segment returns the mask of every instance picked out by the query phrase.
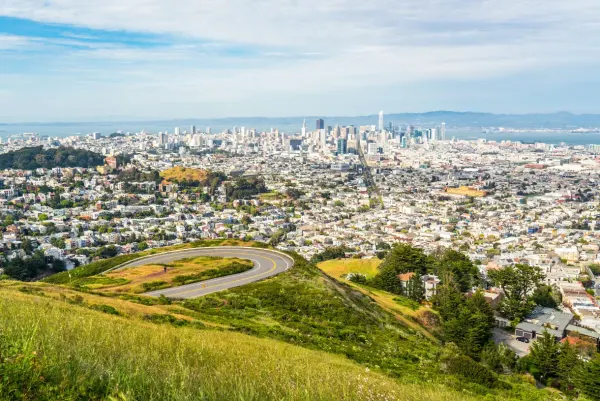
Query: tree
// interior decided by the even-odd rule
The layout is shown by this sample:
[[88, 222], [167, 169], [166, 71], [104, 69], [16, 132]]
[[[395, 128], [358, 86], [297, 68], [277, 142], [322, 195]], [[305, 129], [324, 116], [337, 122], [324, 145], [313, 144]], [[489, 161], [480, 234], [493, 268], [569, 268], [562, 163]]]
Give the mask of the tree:
[[589, 362], [581, 365], [574, 373], [574, 381], [578, 389], [591, 400], [600, 401], [600, 354], [596, 354], [596, 356]]
[[543, 284], [537, 287], [532, 296], [532, 300], [538, 305], [551, 308], [556, 308], [562, 301], [562, 296], [560, 291], [555, 290], [552, 286]]
[[570, 345], [569, 341], [565, 341], [559, 348], [557, 371], [558, 377], [560, 378], [563, 390], [568, 391], [574, 386], [575, 372], [579, 369], [582, 362], [579, 358], [579, 355], [575, 347]]
[[394, 270], [396, 274], [414, 272], [419, 275], [426, 274], [430, 265], [432, 264], [432, 259], [425, 255], [422, 249], [413, 247], [405, 244], [395, 244], [379, 267], [380, 272], [389, 269]]
[[537, 337], [536, 341], [534, 341], [530, 348], [530, 356], [534, 365], [540, 372], [543, 379], [547, 379], [556, 375], [558, 370], [559, 350], [559, 346], [554, 335], [545, 330], [542, 335]]
[[436, 266], [436, 273], [438, 276], [442, 276], [448, 273], [452, 274], [454, 280], [462, 292], [466, 292], [479, 284], [480, 276], [478, 268], [474, 265], [468, 257], [462, 253], [451, 249], [445, 251], [437, 261]]
[[49, 216], [45, 213], [41, 213], [40, 215], [39, 213], [38, 219], [40, 222], [44, 222], [44, 221], [48, 220]]
[[148, 244], [145, 242], [140, 242], [138, 245], [138, 249], [139, 251], [143, 251], [149, 248]]
[[437, 310], [444, 321], [448, 321], [457, 316], [465, 300], [463, 295], [456, 284], [453, 280], [451, 275], [446, 275], [443, 279], [441, 284], [437, 289], [437, 291], [432, 300], [434, 308]]
[[411, 299], [417, 302], [421, 302], [425, 297], [425, 290], [423, 282], [420, 275], [414, 274], [409, 280], [407, 284], [406, 292], [406, 296]]
[[535, 304], [530, 295], [541, 283], [544, 277], [539, 267], [536, 267], [522, 264], [512, 265], [499, 270], [493, 270], [489, 272], [489, 278], [492, 284], [503, 289], [505, 294], [505, 297], [500, 306], [500, 312], [510, 319], [521, 319], [527, 315], [533, 308]]

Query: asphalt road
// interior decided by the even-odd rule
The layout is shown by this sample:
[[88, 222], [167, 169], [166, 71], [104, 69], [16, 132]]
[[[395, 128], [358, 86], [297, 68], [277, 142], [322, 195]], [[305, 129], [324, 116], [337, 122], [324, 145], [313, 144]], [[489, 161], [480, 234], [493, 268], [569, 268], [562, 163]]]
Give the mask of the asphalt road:
[[496, 344], [502, 343], [506, 345], [515, 352], [517, 356], [522, 357], [529, 353], [529, 348], [530, 344], [524, 343], [517, 341], [515, 336], [511, 334], [500, 328], [497, 327], [493, 329], [493, 338]]
[[161, 295], [172, 298], [195, 298], [216, 292], [252, 283], [281, 273], [291, 268], [294, 263], [292, 258], [282, 253], [257, 248], [235, 247], [210, 247], [208, 248], [196, 248], [164, 253], [150, 256], [135, 260], [118, 267], [118, 270], [150, 264], [156, 264], [167, 263], [191, 257], [204, 256], [210, 256], [228, 258], [237, 258], [250, 260], [254, 263], [254, 267], [246, 272], [167, 289], [149, 292], [142, 295], [157, 297]]

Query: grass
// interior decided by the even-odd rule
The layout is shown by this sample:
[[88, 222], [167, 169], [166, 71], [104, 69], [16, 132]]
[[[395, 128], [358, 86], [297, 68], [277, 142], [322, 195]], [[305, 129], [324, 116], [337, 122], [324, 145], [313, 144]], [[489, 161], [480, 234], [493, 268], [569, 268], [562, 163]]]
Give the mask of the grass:
[[377, 268], [381, 262], [379, 259], [337, 259], [322, 262], [317, 265], [323, 272], [332, 277], [343, 282], [359, 291], [373, 300], [382, 308], [390, 313], [399, 321], [429, 339], [436, 342], [438, 341], [436, 336], [439, 330], [439, 318], [436, 312], [430, 309], [416, 305], [408, 299], [388, 292], [357, 284], [345, 279], [345, 276], [350, 273], [358, 273], [363, 274], [368, 278], [374, 277], [378, 272]]
[[453, 401], [478, 399], [474, 396], [427, 384], [403, 384], [381, 374], [367, 369], [342, 357], [303, 348], [268, 339], [260, 339], [237, 333], [181, 328], [132, 321], [90, 310], [83, 310], [74, 315], [71, 305], [54, 302], [28, 294], [0, 298], [0, 356], [0, 398], [4, 400], [174, 400], [428, 400]]
[[419, 324], [419, 315], [431, 312], [426, 308], [417, 308], [394, 295], [335, 280], [297, 255], [293, 255], [296, 263], [293, 269], [270, 279], [193, 300], [173, 301], [130, 294], [109, 294], [78, 287], [58, 286], [47, 283], [17, 283], [3, 280], [0, 288], [0, 399], [60, 400], [222, 400], [345, 400], [519, 400], [538, 401], [556, 399], [549, 392], [538, 390], [519, 376], [502, 376], [505, 386], [491, 389], [442, 372], [439, 359], [442, 349], [430, 330]]
[[[126, 292], [133, 293], [139, 293], [191, 283], [243, 272], [252, 269], [253, 265], [252, 261], [235, 258], [218, 258], [207, 256], [200, 256], [192, 258], [183, 259], [166, 264], [152, 264], [128, 268], [100, 275], [82, 279], [77, 282], [78, 285], [85, 288], [107, 292], [122, 293]], [[166, 266], [167, 272], [163, 271]]]
[[273, 192], [264, 193], [259, 195], [259, 199], [265, 201], [277, 201], [286, 199], [286, 196], [276, 191], [271, 191]]
[[178, 166], [165, 170], [160, 173], [161, 177], [167, 182], [171, 182], [175, 180], [180, 181], [193, 181], [202, 182], [207, 178], [208, 174], [206, 170], [200, 169], [189, 168]]
[[371, 259], [339, 259], [331, 260], [319, 263], [317, 266], [327, 274], [336, 279], [344, 279], [344, 276], [350, 273], [359, 273], [364, 275], [368, 278], [374, 277], [378, 272], [377, 268], [381, 264], [381, 260], [375, 258]]

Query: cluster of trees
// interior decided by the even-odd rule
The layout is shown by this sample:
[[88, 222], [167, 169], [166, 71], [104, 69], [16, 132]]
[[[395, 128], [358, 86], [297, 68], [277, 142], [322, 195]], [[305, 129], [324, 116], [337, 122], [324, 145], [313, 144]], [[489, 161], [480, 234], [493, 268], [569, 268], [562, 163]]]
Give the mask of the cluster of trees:
[[104, 164], [104, 157], [97, 153], [90, 151], [61, 146], [62, 147], [44, 150], [42, 146], [24, 148], [0, 155], [0, 169], [23, 169], [30, 170], [38, 168], [71, 167], [84, 167], [86, 168], [99, 166]]
[[522, 264], [518, 264], [513, 266], [509, 266], [502, 269], [489, 271], [489, 277], [490, 283], [495, 286], [503, 289], [505, 296], [500, 305], [499, 312], [512, 321], [520, 321], [533, 310], [536, 304], [551, 307], [556, 307], [560, 302], [560, 297], [559, 293], [549, 286], [541, 285], [544, 275], [538, 267]]
[[139, 182], [152, 181], [158, 183], [160, 183], [162, 180], [158, 171], [154, 170], [146, 171], [142, 171], [134, 167], [129, 169], [120, 171], [117, 177], [117, 182]]
[[593, 400], [600, 400], [600, 354], [596, 354], [588, 363], [582, 360], [578, 349], [567, 341], [560, 344], [553, 335], [545, 330], [531, 345], [529, 355], [522, 358], [518, 363], [520, 370], [529, 372], [535, 375], [538, 379], [547, 384], [560, 389], [568, 395], [572, 395], [578, 392]]
[[226, 196], [228, 201], [239, 199], [249, 199], [259, 194], [269, 192], [264, 181], [262, 178], [247, 178], [239, 177], [232, 183], [226, 186]]
[[403, 294], [403, 289], [398, 275], [413, 272], [419, 277], [428, 273], [434, 274], [440, 277], [449, 277], [462, 293], [466, 292], [480, 283], [479, 269], [463, 254], [452, 250], [446, 250], [427, 256], [422, 249], [405, 244], [397, 244], [387, 251], [385, 258], [379, 267], [379, 272], [373, 279], [370, 285], [397, 294]]
[[335, 247], [330, 247], [326, 248], [323, 252], [315, 254], [310, 261], [311, 263], [316, 264], [324, 261], [337, 259], [344, 258], [346, 254], [354, 251], [353, 249], [343, 246], [337, 246]]
[[15, 280], [25, 281], [29, 281], [41, 275], [51, 273], [58, 273], [66, 270], [64, 261], [44, 256], [43, 252], [39, 251], [30, 256], [25, 258], [15, 258], [7, 262], [4, 268], [4, 274]]

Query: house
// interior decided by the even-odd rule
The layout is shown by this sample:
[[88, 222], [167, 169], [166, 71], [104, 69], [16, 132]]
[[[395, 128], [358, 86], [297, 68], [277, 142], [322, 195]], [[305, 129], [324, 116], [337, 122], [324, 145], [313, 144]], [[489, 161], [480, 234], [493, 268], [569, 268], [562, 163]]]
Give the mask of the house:
[[515, 334], [518, 337], [524, 337], [530, 339], [534, 339], [539, 334], [547, 331], [555, 336], [559, 340], [563, 339], [567, 333], [567, 327], [574, 322], [574, 315], [569, 313], [564, 313], [551, 308], [541, 307], [536, 307], [532, 313], [525, 318], [523, 322], [519, 323], [516, 327]]
[[435, 295], [437, 291], [437, 287], [439, 286], [441, 281], [440, 280], [437, 276], [433, 275], [423, 275], [421, 278], [423, 282], [425, 291], [425, 297], [428, 301], [429, 300]]

